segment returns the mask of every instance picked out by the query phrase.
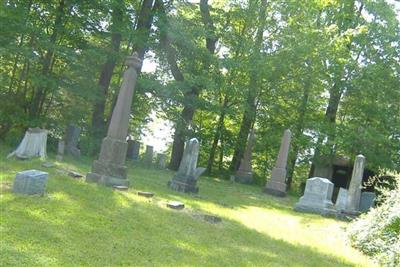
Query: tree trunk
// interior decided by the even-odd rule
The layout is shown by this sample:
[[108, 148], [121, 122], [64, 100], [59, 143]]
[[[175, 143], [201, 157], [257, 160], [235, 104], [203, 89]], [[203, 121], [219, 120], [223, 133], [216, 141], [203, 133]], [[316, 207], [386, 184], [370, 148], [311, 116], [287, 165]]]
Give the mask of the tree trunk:
[[[65, 0], [60, 0], [59, 4], [56, 10], [56, 15], [54, 23], [53, 31], [50, 37], [49, 47], [45, 54], [42, 67], [41, 75], [44, 77], [48, 76], [51, 72], [50, 69], [52, 61], [55, 51], [55, 47], [58, 36], [61, 32], [63, 27], [62, 22], [63, 18], [65, 14]], [[31, 103], [30, 108], [30, 116], [33, 118], [39, 116], [39, 112], [40, 104], [42, 100], [45, 96], [45, 86], [39, 86], [34, 92]]]
[[[249, 87], [245, 104], [244, 112], [242, 120], [240, 129], [238, 135], [232, 160], [229, 168], [231, 172], [236, 171], [239, 167], [241, 159], [242, 159], [247, 142], [247, 138], [250, 131], [251, 127], [254, 123], [256, 115], [257, 80], [258, 80], [257, 74], [257, 70], [253, 65], [250, 71]], [[255, 43], [253, 48], [253, 52], [251, 56], [251, 62], [255, 62], [259, 59], [260, 51], [262, 45], [264, 28], [265, 28], [266, 14], [267, 0], [263, 0], [260, 6], [259, 13], [259, 25], [257, 30]]]

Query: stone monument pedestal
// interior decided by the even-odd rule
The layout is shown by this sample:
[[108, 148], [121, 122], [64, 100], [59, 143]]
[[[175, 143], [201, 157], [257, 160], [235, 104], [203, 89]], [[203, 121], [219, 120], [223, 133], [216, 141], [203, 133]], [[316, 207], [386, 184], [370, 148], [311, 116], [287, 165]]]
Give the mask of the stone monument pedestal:
[[263, 192], [272, 195], [280, 197], [285, 197], [286, 195], [287, 184], [284, 182], [286, 178], [286, 174], [287, 172], [285, 168], [282, 168], [274, 167], [272, 171], [271, 179], [267, 182], [266, 186], [263, 190]]
[[196, 185], [197, 181], [198, 180], [190, 179], [185, 179], [185, 177], [176, 177], [176, 176], [170, 181], [168, 181], [168, 187], [176, 191], [186, 193], [198, 193], [199, 189]]
[[253, 178], [253, 172], [249, 171], [250, 172], [246, 171], [238, 170], [235, 174], [234, 178], [235, 182], [238, 182], [244, 184], [252, 184], [254, 183]]

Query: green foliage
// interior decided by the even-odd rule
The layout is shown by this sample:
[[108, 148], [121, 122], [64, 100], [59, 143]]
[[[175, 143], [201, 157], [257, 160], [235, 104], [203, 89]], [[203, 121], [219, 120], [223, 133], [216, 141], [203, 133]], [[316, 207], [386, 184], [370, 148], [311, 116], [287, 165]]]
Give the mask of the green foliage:
[[400, 175], [397, 175], [396, 182], [397, 184], [394, 190], [383, 190], [381, 197], [381, 204], [377, 207], [370, 210], [367, 214], [363, 215], [349, 226], [349, 234], [352, 245], [367, 254], [374, 257], [382, 266], [399, 266], [400, 262]]

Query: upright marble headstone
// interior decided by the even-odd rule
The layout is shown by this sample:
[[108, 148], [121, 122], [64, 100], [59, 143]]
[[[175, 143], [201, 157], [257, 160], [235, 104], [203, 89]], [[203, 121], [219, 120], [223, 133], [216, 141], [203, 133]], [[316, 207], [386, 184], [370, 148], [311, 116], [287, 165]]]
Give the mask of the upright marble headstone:
[[143, 164], [148, 167], [150, 167], [152, 165], [153, 161], [153, 157], [154, 151], [153, 153], [154, 149], [153, 146], [147, 145], [146, 148], [143, 160]]
[[364, 170], [365, 162], [365, 157], [362, 155], [358, 155], [355, 160], [351, 179], [348, 191], [348, 194], [346, 204], [345, 212], [348, 213], [355, 213], [359, 212], [361, 193], [362, 182]]
[[186, 142], [185, 148], [181, 162], [178, 171], [172, 179], [168, 182], [168, 186], [172, 189], [176, 191], [183, 192], [188, 192], [197, 193], [199, 188], [196, 185], [198, 178], [205, 170], [205, 168], [197, 167], [197, 163], [199, 152], [199, 143], [197, 139], [194, 138]]
[[44, 194], [47, 183], [48, 177], [48, 173], [37, 170], [31, 169], [33, 170], [28, 170], [17, 173], [14, 181], [13, 188], [13, 192], [19, 194], [26, 194], [30, 195], [35, 194]]
[[286, 196], [286, 191], [287, 187], [286, 182], [287, 166], [287, 162], [289, 151], [291, 139], [291, 131], [288, 129], [284, 131], [284, 132], [277, 160], [275, 166], [272, 171], [271, 177], [268, 181], [264, 189], [265, 193], [277, 196], [282, 197]]
[[314, 177], [307, 180], [306, 186], [304, 194], [296, 204], [294, 208], [296, 211], [305, 212], [317, 213], [325, 215], [328, 214], [335, 214], [336, 212], [333, 206], [332, 199], [333, 190], [334, 184], [325, 178]]
[[375, 197], [376, 199], [376, 194], [373, 192], [362, 192], [361, 195], [360, 205], [359, 208], [360, 212], [366, 212], [372, 207], [374, 207]]
[[65, 141], [63, 140], [59, 140], [58, 143], [57, 151], [56, 160], [61, 161], [63, 159], [65, 147]]
[[336, 210], [339, 211], [344, 210], [346, 207], [348, 192], [348, 190], [344, 188], [340, 188], [339, 191], [336, 201], [335, 206]]
[[165, 169], [166, 167], [166, 161], [167, 157], [166, 155], [162, 153], [158, 153], [157, 156], [157, 167], [160, 169]]
[[66, 128], [65, 143], [65, 148], [66, 152], [76, 158], [80, 158], [80, 150], [78, 147], [79, 139], [81, 131], [81, 128], [77, 127], [73, 125], [68, 125], [67, 130]]
[[131, 106], [135, 84], [138, 76], [137, 71], [141, 66], [141, 62], [136, 53], [131, 56], [127, 56], [126, 63], [128, 67], [125, 71], [123, 76], [122, 83], [118, 96], [116, 104], [114, 108], [106, 137], [103, 139], [100, 152], [99, 159], [94, 161], [92, 167], [92, 171], [87, 174], [86, 179], [87, 182], [98, 182], [110, 186], [128, 186], [129, 183], [127, 179], [127, 168], [125, 165], [127, 146], [126, 138], [128, 133], [128, 127], [130, 116]]
[[255, 136], [254, 129], [252, 129], [249, 135], [246, 148], [238, 170], [237, 171], [234, 176], [236, 182], [247, 184], [250, 184], [254, 182], [253, 179], [253, 175], [251, 162], [252, 158], [252, 149], [254, 144], [255, 138]]

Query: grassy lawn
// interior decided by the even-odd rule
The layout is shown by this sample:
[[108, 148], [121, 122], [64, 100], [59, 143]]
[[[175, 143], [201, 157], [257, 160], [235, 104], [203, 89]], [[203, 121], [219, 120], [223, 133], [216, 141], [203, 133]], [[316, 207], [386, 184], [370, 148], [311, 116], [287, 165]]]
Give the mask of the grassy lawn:
[[[143, 169], [130, 163], [129, 178], [132, 184], [128, 192], [120, 192], [95, 184], [86, 184], [83, 179], [74, 179], [64, 174], [57, 172], [57, 168], [68, 168], [85, 174], [89, 171], [91, 160], [85, 159], [78, 161], [70, 159], [57, 163], [55, 168], [42, 168], [39, 160], [25, 161], [5, 160], [6, 148], [0, 146], [0, 173], [1, 183], [0, 206], [0, 266], [209, 266], [374, 266], [371, 261], [348, 245], [343, 230], [347, 223], [319, 216], [294, 212], [291, 208], [298, 198], [292, 197], [280, 199], [263, 194], [260, 187], [232, 184], [228, 181], [205, 177], [200, 178], [198, 195], [181, 194], [167, 189], [166, 184], [174, 172]], [[45, 197], [15, 195], [10, 192], [16, 172], [32, 168], [40, 169], [50, 173]], [[181, 211], [170, 210], [164, 206], [167, 200], [177, 200], [185, 202], [186, 208]], [[205, 213], [222, 217], [222, 222], [218, 224], [207, 223], [198, 215]], [[137, 196], [137, 190], [155, 192], [155, 197], [151, 200]]]

